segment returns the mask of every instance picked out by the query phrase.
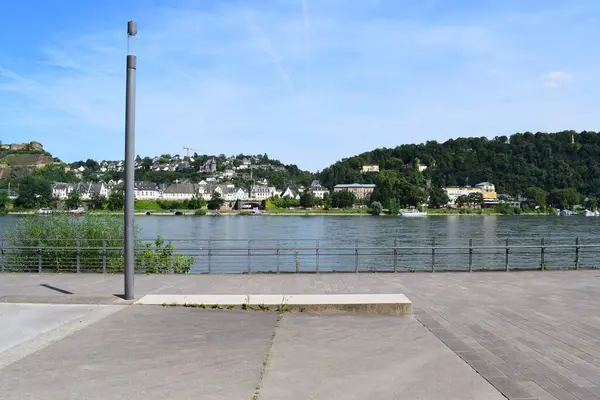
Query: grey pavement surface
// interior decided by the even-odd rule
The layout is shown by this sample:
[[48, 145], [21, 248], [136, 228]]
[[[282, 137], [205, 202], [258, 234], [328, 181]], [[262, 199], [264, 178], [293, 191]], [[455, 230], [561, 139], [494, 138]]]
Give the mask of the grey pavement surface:
[[[416, 319], [459, 357], [510, 399], [574, 400], [600, 399], [600, 275], [600, 271], [551, 271], [477, 273], [355, 274], [284, 275], [136, 276], [136, 294], [140, 296], [147, 293], [180, 294], [214, 293], [218, 294], [291, 293], [404, 293], [412, 302]], [[0, 275], [0, 301], [63, 302], [94, 302], [113, 303], [117, 299], [114, 295], [122, 292], [122, 276], [84, 275], [8, 275]], [[41, 284], [51, 285], [74, 293], [69, 295], [49, 289]], [[67, 338], [51, 347], [62, 344]]]
[[363, 400], [424, 399], [439, 400], [503, 400], [503, 396], [412, 317], [366, 316], [288, 313], [283, 316], [275, 338], [260, 394], [260, 400], [330, 399]]
[[259, 380], [262, 367], [277, 317], [275, 313], [225, 311], [153, 306], [131, 306], [0, 370], [0, 399], [7, 400], [47, 399], [52, 400], [77, 399], [126, 399], [130, 400], [187, 399], [250, 399]]

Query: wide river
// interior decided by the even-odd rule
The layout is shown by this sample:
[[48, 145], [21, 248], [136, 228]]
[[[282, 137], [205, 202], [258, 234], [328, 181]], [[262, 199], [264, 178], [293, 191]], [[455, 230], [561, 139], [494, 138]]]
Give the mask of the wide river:
[[[303, 271], [321, 270], [352, 271], [358, 269], [362, 271], [396, 270], [400, 271], [427, 270], [434, 264], [436, 269], [468, 269], [469, 265], [474, 269], [505, 269], [508, 260], [509, 268], [558, 268], [575, 267], [578, 260], [580, 268], [600, 266], [600, 247], [585, 247], [599, 245], [600, 218], [574, 216], [570, 217], [534, 216], [429, 216], [422, 218], [355, 216], [223, 216], [219, 217], [169, 216], [136, 216], [135, 221], [144, 239], [153, 240], [159, 234], [175, 245], [176, 251], [195, 256], [194, 272]], [[0, 221], [0, 235], [16, 223], [19, 216], [1, 216]], [[471, 257], [468, 252], [470, 239], [473, 247]], [[577, 256], [576, 237], [581, 247]], [[508, 256], [505, 248], [507, 239], [509, 244]]]

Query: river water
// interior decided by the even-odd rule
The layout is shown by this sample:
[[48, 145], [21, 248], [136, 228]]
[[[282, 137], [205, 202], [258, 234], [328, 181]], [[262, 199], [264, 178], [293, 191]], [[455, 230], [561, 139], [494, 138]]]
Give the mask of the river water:
[[[175, 245], [177, 252], [195, 257], [193, 272], [236, 272], [315, 271], [317, 267], [321, 271], [399, 271], [430, 270], [432, 266], [437, 270], [472, 269], [505, 269], [508, 260], [509, 268], [574, 268], [578, 261], [580, 267], [600, 267], [600, 247], [585, 247], [599, 244], [600, 218], [585, 217], [531, 216], [429, 216], [422, 218], [355, 216], [223, 216], [219, 217], [167, 216], [136, 216], [135, 221], [144, 239], [153, 240], [159, 234]], [[1, 216], [0, 221], [0, 233], [16, 223], [18, 216]], [[578, 237], [580, 248], [578, 253], [575, 245]], [[508, 257], [506, 249], [507, 238], [509, 246]]]

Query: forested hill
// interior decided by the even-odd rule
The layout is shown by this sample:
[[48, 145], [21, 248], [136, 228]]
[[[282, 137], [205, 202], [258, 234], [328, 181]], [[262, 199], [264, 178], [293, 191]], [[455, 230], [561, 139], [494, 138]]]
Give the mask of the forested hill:
[[335, 163], [321, 172], [319, 178], [324, 185], [331, 187], [339, 183], [367, 183], [376, 182], [377, 173], [361, 173], [361, 166], [371, 164], [379, 165], [380, 170], [394, 170], [405, 171], [408, 175], [414, 168], [407, 168], [420, 160], [420, 165], [429, 167], [423, 172], [424, 177], [431, 180], [432, 187], [474, 184], [485, 181], [493, 182], [497, 188], [497, 192], [513, 195], [524, 194], [528, 187], [535, 186], [542, 188], [549, 192], [553, 189], [574, 188], [584, 194], [600, 194], [600, 133], [586, 131], [579, 133], [571, 131], [553, 133], [518, 133], [511, 136], [500, 136], [490, 139], [484, 137], [451, 139], [443, 143], [429, 141], [424, 144], [402, 145], [392, 149], [385, 148], [377, 149]]

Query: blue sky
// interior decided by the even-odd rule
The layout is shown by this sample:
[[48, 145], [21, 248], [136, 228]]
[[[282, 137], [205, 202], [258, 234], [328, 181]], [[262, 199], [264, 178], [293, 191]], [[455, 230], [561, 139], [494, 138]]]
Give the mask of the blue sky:
[[208, 154], [267, 153], [272, 157], [311, 170], [321, 169], [342, 158], [379, 147], [465, 136], [494, 136], [522, 131], [599, 130], [600, 51], [598, 47], [600, 2], [592, 0], [471, 0], [291, 0], [271, 1], [249, 0], [115, 0], [93, 1], [51, 0], [0, 1], [2, 45], [0, 49], [0, 140], [5, 143], [38, 140], [49, 152], [69, 162], [85, 158], [118, 159], [123, 157], [125, 55], [127, 51], [125, 29], [127, 20], [136, 19], [140, 31], [133, 48], [138, 57], [138, 90], [136, 152], [141, 155], [184, 154], [183, 144]]

